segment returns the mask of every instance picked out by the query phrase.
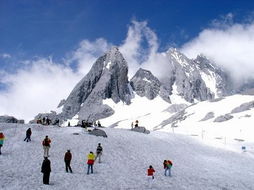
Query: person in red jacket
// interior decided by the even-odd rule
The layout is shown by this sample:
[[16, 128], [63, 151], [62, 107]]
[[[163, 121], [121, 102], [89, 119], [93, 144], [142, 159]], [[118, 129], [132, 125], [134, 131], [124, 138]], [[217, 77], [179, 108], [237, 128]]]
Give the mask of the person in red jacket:
[[67, 174], [69, 169], [70, 171], [70, 173], [72, 173], [72, 169], [70, 165], [70, 163], [72, 159], [72, 155], [70, 151], [71, 150], [67, 150], [67, 152], [65, 154], [64, 158], [66, 169]]
[[149, 189], [150, 188], [152, 187], [152, 183], [154, 178], [154, 174], [155, 170], [153, 168], [151, 164], [147, 170], [148, 182]]
[[44, 140], [42, 142], [43, 147], [44, 151], [44, 157], [49, 157], [49, 150], [51, 141], [48, 137], [47, 135]]

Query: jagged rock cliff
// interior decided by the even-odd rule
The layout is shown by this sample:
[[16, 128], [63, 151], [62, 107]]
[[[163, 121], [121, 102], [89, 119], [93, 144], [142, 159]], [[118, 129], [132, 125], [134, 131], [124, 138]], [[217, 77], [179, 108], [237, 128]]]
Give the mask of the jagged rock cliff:
[[63, 108], [62, 109], [61, 117], [69, 119], [78, 114], [80, 120], [83, 119], [90, 119], [94, 120], [102, 118], [107, 117], [113, 114], [115, 112], [108, 106], [103, 104], [103, 99], [111, 98], [115, 103], [122, 101], [127, 104], [131, 103], [130, 102], [130, 91], [128, 85], [128, 67], [126, 62], [122, 55], [116, 47], [114, 47], [108, 52], [102, 56], [96, 61], [87, 75], [77, 84], [68, 97], [62, 104]]

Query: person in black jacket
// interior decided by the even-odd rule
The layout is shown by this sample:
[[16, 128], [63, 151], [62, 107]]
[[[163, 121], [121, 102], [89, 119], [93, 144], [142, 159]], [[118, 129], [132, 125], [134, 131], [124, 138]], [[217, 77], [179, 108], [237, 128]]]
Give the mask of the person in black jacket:
[[68, 151], [66, 152], [64, 158], [66, 169], [67, 174], [69, 169], [72, 174], [72, 170], [70, 164], [72, 158], [72, 154], [71, 154], [70, 150], [66, 150]]
[[43, 184], [47, 184], [47, 185], [49, 184], [49, 180], [51, 169], [51, 165], [50, 160], [46, 157], [44, 157], [44, 160], [42, 164], [41, 171], [43, 174]]
[[99, 159], [98, 162], [101, 163], [101, 158], [103, 150], [102, 145], [101, 147], [101, 143], [98, 143], [98, 145], [96, 151], [96, 160], [98, 158]]
[[27, 129], [26, 134], [26, 138], [23, 140], [28, 142], [29, 141], [31, 141], [31, 136], [32, 132], [30, 127], [29, 129]]

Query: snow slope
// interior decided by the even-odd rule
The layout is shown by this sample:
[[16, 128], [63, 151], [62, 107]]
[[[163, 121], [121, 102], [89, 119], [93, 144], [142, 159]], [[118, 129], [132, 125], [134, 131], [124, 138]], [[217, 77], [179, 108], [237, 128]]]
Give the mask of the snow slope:
[[[68, 127], [58, 127], [34, 125], [8, 124], [0, 124], [0, 131], [3, 131], [7, 139], [2, 150], [3, 154], [0, 157], [0, 190], [7, 190], [31, 189], [88, 190], [96, 189], [101, 190], [140, 190], [147, 189], [146, 170], [150, 164], [154, 166], [156, 172], [153, 189], [198, 190], [235, 190], [254, 189], [254, 161], [252, 156], [247, 152], [235, 152], [204, 145], [204, 144], [192, 137], [157, 131], [147, 135], [130, 131], [126, 129], [116, 129], [108, 128], [104, 130], [108, 133], [108, 138], [97, 137], [89, 135], [80, 128]], [[52, 139], [52, 145], [50, 151], [50, 157], [52, 170], [49, 187], [42, 184], [42, 176], [40, 169], [43, 158], [43, 152], [41, 142], [46, 134]], [[92, 150], [94, 152], [98, 142], [102, 143], [104, 150], [102, 164], [95, 163], [94, 169], [95, 173], [91, 175], [86, 175], [86, 155]], [[74, 174], [65, 173], [63, 157], [66, 149], [71, 149], [73, 156], [72, 166]], [[163, 176], [163, 168], [162, 163], [164, 159], [171, 159], [174, 165], [172, 171], [172, 178]], [[33, 132], [31, 144], [23, 141], [27, 127], [31, 127]], [[72, 133], [80, 133], [76, 136]]]

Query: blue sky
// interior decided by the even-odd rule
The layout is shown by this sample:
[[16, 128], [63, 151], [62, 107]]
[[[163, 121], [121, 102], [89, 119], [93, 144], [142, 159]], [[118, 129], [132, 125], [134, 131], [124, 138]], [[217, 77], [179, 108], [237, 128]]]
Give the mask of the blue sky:
[[88, 71], [97, 58], [107, 51], [113, 45], [117, 45], [125, 58], [129, 66], [129, 78], [133, 75], [139, 67], [150, 69], [155, 76], [167, 74], [168, 62], [163, 53], [171, 47], [175, 47], [190, 58], [194, 58], [199, 54], [203, 54], [220, 66], [228, 70], [238, 83], [253, 76], [254, 70], [254, 56], [253, 52], [254, 46], [254, 1], [224, 0], [136, 0], [25, 0], [0, 0], [0, 115], [9, 114], [25, 120], [32, 119], [37, 113], [55, 110], [60, 100], [66, 98], [77, 83]]
[[187, 0], [130, 0], [126, 1], [112, 0], [32, 0], [0, 0], [0, 53], [6, 53], [20, 57], [43, 56], [52, 56], [56, 59], [62, 58], [64, 54], [76, 47], [81, 40], [86, 39], [93, 40], [102, 37], [114, 44], [118, 45], [123, 41], [126, 35], [128, 25], [133, 18], [139, 21], [148, 21], [149, 27], [153, 29], [158, 36], [161, 49], [171, 46], [179, 46], [196, 36], [201, 30], [209, 25], [213, 20], [232, 12], [238, 20], [244, 19], [249, 14], [253, 11], [254, 1], [224, 0], [211, 0], [213, 1], [197, 0], [193, 1]]

